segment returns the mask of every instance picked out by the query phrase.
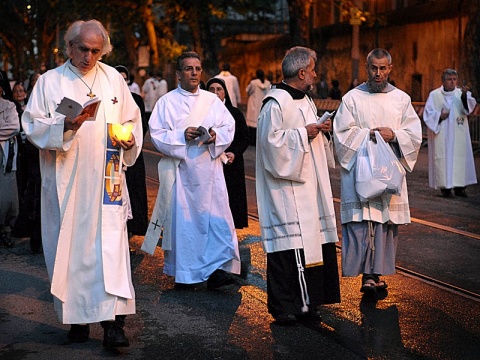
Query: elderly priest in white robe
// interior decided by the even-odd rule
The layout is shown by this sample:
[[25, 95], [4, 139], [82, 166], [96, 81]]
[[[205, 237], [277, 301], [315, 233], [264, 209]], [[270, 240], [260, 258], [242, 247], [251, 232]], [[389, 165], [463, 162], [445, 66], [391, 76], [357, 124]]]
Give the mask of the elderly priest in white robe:
[[375, 49], [368, 54], [366, 66], [368, 81], [351, 90], [343, 97], [333, 124], [336, 154], [341, 167], [341, 212], [342, 234], [342, 276], [353, 276], [363, 274], [361, 292], [374, 294], [377, 290], [385, 290], [387, 286], [385, 280], [380, 279], [380, 275], [390, 275], [395, 273], [395, 260], [398, 241], [398, 225], [410, 223], [410, 216], [406, 181], [404, 177], [400, 194], [385, 193], [366, 201], [361, 201], [355, 190], [355, 167], [358, 151], [365, 138], [374, 136], [374, 131], [378, 131], [384, 140], [396, 149], [397, 156], [406, 170], [412, 171], [416, 162], [422, 139], [421, 123], [407, 94], [388, 83], [388, 79], [392, 66], [392, 58], [385, 49]]
[[[72, 342], [84, 342], [89, 339], [89, 323], [100, 322], [104, 330], [103, 346], [110, 347], [128, 346], [129, 342], [123, 330], [126, 314], [135, 314], [135, 294], [131, 279], [128, 237], [126, 224], [129, 213], [129, 202], [123, 166], [133, 165], [142, 147], [142, 126], [140, 112], [122, 76], [113, 68], [99, 61], [101, 57], [112, 51], [108, 35], [102, 24], [95, 20], [74, 22], [65, 33], [66, 51], [70, 59], [62, 65], [43, 74], [36, 84], [22, 118], [22, 125], [29, 140], [40, 149], [40, 159], [42, 178], [42, 237], [44, 253], [56, 311], [63, 324], [72, 324], [67, 338]], [[58, 106], [63, 98], [68, 98], [82, 104], [91, 99], [101, 100], [94, 121], [85, 121], [91, 115], [84, 110], [79, 115], [59, 113]], [[131, 134], [126, 137], [113, 135], [113, 125], [131, 127]]]
[[429, 187], [439, 189], [444, 197], [451, 197], [453, 188], [455, 196], [467, 197], [466, 186], [478, 183], [477, 179], [469, 126], [468, 114], [474, 111], [476, 102], [467, 86], [457, 87], [458, 75], [455, 69], [445, 69], [442, 73], [442, 86], [433, 90], [426, 101], [423, 119], [428, 128]]
[[326, 123], [318, 124], [317, 109], [308, 93], [315, 81], [316, 52], [303, 47], [294, 47], [287, 52], [282, 62], [283, 81], [267, 93], [257, 126], [256, 191], [263, 247], [267, 255], [267, 308], [278, 324], [288, 325], [302, 319], [321, 321], [320, 305], [340, 302], [339, 278], [335, 244], [338, 240], [328, 166], [333, 166], [333, 154], [324, 131], [328, 133], [331, 125], [328, 119]]
[[233, 283], [236, 279], [229, 273], [240, 274], [240, 262], [237, 237], [229, 204], [227, 190], [223, 172], [222, 155], [233, 140], [235, 128], [235, 121], [226, 107], [217, 95], [199, 88], [202, 71], [201, 60], [198, 54], [189, 50], [178, 57], [176, 65], [176, 72], [179, 82], [177, 89], [171, 91], [159, 99], [152, 113], [149, 123], [151, 139], [156, 148], [164, 155], [158, 165], [158, 170], [160, 183], [156, 202], [142, 248], [146, 252], [153, 254], [161, 236], [161, 246], [164, 252], [164, 273], [175, 278], [176, 287], [195, 287], [199, 283], [207, 281], [207, 287], [213, 289]]

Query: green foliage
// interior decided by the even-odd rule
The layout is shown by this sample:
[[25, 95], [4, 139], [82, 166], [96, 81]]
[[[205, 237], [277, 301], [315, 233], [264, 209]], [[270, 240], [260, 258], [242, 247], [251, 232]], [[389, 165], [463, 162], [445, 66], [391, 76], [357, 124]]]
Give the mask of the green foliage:
[[228, 10], [233, 10], [245, 16], [266, 12], [271, 12], [275, 2], [268, 0], [107, 0], [100, 1], [86, 0], [4, 0], [0, 16], [0, 68], [10, 70], [14, 79], [25, 79], [34, 71], [38, 71], [43, 63], [49, 68], [55, 67], [57, 60], [65, 57], [63, 39], [64, 34], [69, 25], [76, 20], [96, 19], [103, 23], [109, 32], [115, 50], [104, 61], [113, 64], [122, 63], [129, 67], [134, 66], [136, 49], [140, 45], [149, 45], [147, 26], [146, 7], [152, 11], [158, 47], [158, 58], [161, 66], [173, 60], [186, 47], [176, 37], [178, 24], [186, 24], [197, 48], [212, 58], [216, 55], [209, 22], [211, 18], [225, 18]]

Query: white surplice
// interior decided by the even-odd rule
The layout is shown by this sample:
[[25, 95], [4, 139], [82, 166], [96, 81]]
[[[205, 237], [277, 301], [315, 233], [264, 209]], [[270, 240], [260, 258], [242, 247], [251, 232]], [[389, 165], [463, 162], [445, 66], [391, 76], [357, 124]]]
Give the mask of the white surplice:
[[322, 244], [338, 241], [335, 216], [328, 167], [329, 149], [326, 137], [321, 133], [313, 140], [309, 142], [305, 126], [317, 122], [317, 110], [313, 102], [307, 96], [294, 100], [287, 91], [280, 89], [273, 89], [266, 96], [275, 99], [267, 102], [260, 113], [257, 129], [259, 139], [264, 139], [257, 143], [256, 170], [256, 192], [263, 247], [267, 253], [303, 248], [307, 267], [323, 264]]
[[[68, 60], [65, 64], [42, 75], [36, 84], [22, 118], [23, 128], [29, 140], [40, 149], [40, 164], [42, 176], [42, 237], [44, 253], [56, 310], [61, 321], [67, 324], [96, 322], [115, 319], [115, 315], [135, 314], [135, 295], [131, 279], [129, 247], [126, 223], [129, 212], [129, 201], [121, 161], [128, 166], [133, 164], [141, 150], [143, 139], [140, 112], [125, 82], [116, 69], [100, 62], [80, 80], [74, 73], [75, 69]], [[76, 131], [64, 131], [64, 116], [54, 111], [62, 98], [66, 96], [82, 104], [89, 100], [87, 84], [92, 87], [93, 93], [102, 100], [95, 121], [87, 121]], [[137, 144], [129, 151], [119, 151], [111, 146], [107, 152], [107, 123], [128, 123], [133, 125], [132, 131]], [[115, 193], [105, 193], [115, 182]]]
[[399, 159], [407, 171], [411, 172], [416, 162], [422, 139], [421, 123], [411, 104], [410, 97], [402, 91], [390, 85], [390, 92], [372, 93], [361, 90], [362, 86], [356, 88], [348, 92], [343, 98], [333, 123], [335, 147], [338, 160], [341, 166], [341, 224], [370, 220], [381, 223], [405, 224], [410, 222], [410, 217], [406, 179], [404, 177], [401, 195], [386, 194], [366, 202], [361, 202], [355, 190], [355, 165], [357, 151], [370, 130], [379, 127], [388, 127], [394, 131], [400, 154]]
[[[428, 128], [429, 181], [429, 186], [433, 188], [448, 189], [465, 186], [477, 183], [476, 173], [467, 115], [473, 111], [476, 105], [476, 101], [468, 91], [467, 100], [468, 110], [464, 108], [461, 98], [461, 88], [448, 92], [444, 91], [443, 86], [434, 90], [430, 93], [426, 103], [423, 118]], [[449, 116], [443, 121], [439, 122], [442, 107], [450, 110]]]
[[404, 178], [400, 194], [385, 194], [361, 203], [355, 189], [356, 175], [355, 166], [358, 151], [363, 141], [372, 129], [379, 127], [389, 127], [394, 133], [396, 138], [391, 144], [396, 150], [398, 158], [406, 170], [411, 172], [416, 162], [422, 139], [421, 123], [411, 103], [410, 97], [404, 92], [388, 84], [384, 91], [379, 93], [370, 93], [365, 83], [345, 94], [333, 122], [335, 147], [338, 160], [341, 166], [341, 201], [342, 245], [342, 276], [356, 276], [363, 273], [368, 274], [390, 275], [395, 272], [395, 262], [398, 239], [398, 224], [410, 224], [410, 216], [406, 178]]
[[[167, 207], [167, 222], [152, 217], [151, 222], [163, 227], [164, 273], [174, 277], [177, 283], [196, 283], [205, 281], [215, 270], [220, 269], [238, 274], [240, 270], [240, 262], [237, 237], [228, 201], [228, 196], [223, 171], [223, 164], [219, 156], [226, 150], [234, 138], [235, 122], [228, 110], [216, 95], [200, 89], [193, 93], [183, 90], [180, 86], [159, 99], [149, 121], [150, 133], [153, 144], [165, 157], [159, 161], [159, 170], [164, 160], [175, 165], [167, 170], [171, 172], [173, 188], [171, 198], [164, 203], [158, 202], [156, 206]], [[208, 129], [212, 128], [216, 134], [216, 142], [208, 145], [200, 144], [198, 140], [187, 142], [184, 134], [186, 127], [193, 125], [189, 115], [195, 108], [198, 101], [208, 108], [203, 119], [192, 119], [202, 122], [194, 125], [201, 125]], [[160, 187], [158, 198], [165, 198], [164, 189]]]

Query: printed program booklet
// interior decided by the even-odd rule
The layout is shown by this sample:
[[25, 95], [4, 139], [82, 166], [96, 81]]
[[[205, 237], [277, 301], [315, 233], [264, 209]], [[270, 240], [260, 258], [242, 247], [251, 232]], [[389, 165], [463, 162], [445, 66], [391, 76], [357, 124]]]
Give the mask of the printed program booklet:
[[94, 121], [96, 117], [101, 100], [97, 98], [92, 99], [87, 101], [86, 103], [82, 105], [71, 99], [66, 97], [64, 97], [61, 101], [56, 110], [56, 112], [60, 113], [64, 115], [68, 118], [74, 118], [79, 115], [84, 111], [88, 113], [88, 117], [85, 121]]
[[326, 111], [319, 119], [318, 117], [317, 123], [318, 125], [322, 124], [327, 120], [333, 116], [336, 112], [336, 110], [332, 112], [328, 112]]

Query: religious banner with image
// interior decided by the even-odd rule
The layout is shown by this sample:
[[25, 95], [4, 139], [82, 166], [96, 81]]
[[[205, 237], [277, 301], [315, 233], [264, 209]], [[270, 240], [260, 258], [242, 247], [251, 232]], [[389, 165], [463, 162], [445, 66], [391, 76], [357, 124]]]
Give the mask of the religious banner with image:
[[105, 162], [105, 184], [104, 189], [103, 204], [108, 205], [122, 205], [122, 187], [120, 174], [122, 163], [121, 155], [118, 143], [114, 135], [113, 128], [114, 124], [108, 123], [107, 126], [107, 148]]

